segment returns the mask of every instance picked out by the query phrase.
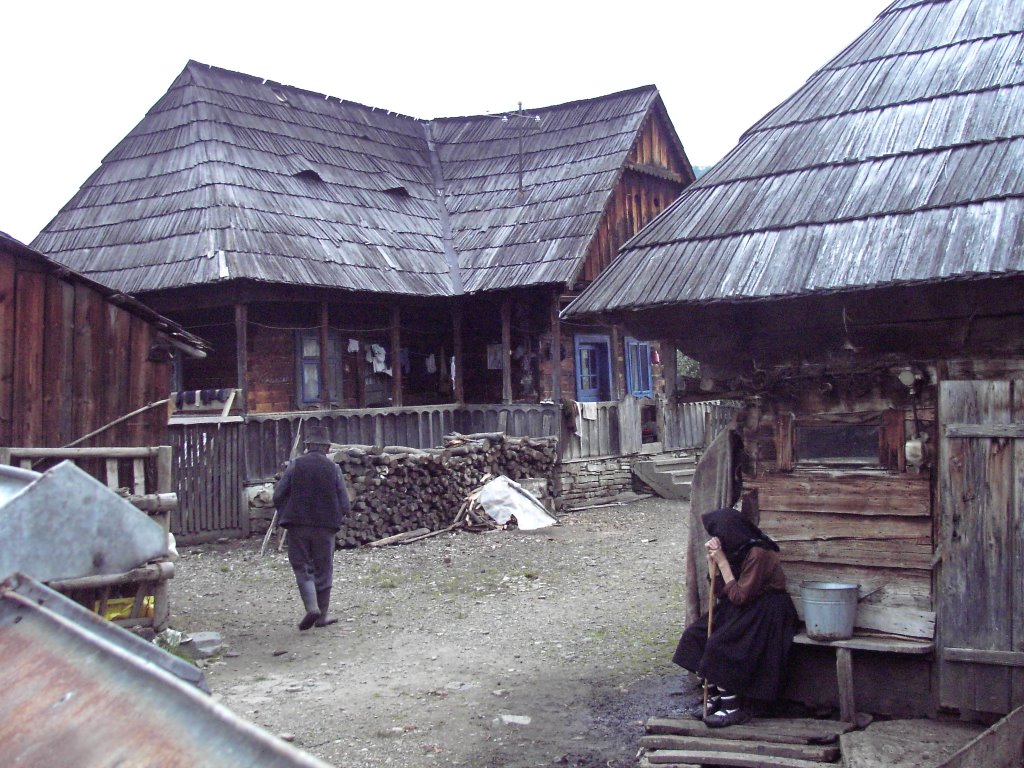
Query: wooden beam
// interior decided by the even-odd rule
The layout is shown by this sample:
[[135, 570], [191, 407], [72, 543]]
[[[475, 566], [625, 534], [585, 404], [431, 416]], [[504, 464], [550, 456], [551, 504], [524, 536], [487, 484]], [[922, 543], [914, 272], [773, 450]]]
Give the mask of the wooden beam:
[[[455, 361], [455, 375], [453, 384], [454, 394], [454, 399], [457, 404], [463, 404], [465, 400], [463, 378], [463, 346], [462, 323], [462, 307], [456, 303], [452, 308], [453, 338], [453, 354]], [[444, 375], [450, 375], [450, 369], [448, 361], [442, 358], [439, 365]]]
[[943, 649], [942, 654], [944, 661], [965, 662], [1010, 667], [1024, 667], [1024, 652], [983, 650], [967, 648], [955, 648], [951, 647]]
[[550, 319], [551, 337], [550, 355], [552, 366], [552, 400], [556, 403], [561, 402], [561, 325], [559, 317], [560, 301], [560, 294], [556, 288], [552, 293], [550, 309], [551, 313]]
[[951, 423], [945, 426], [945, 434], [947, 438], [998, 438], [1011, 439], [1024, 438], [1024, 424], [985, 424]]
[[390, 338], [392, 379], [392, 407], [402, 407], [402, 393], [403, 385], [401, 361], [401, 308], [397, 304], [391, 308]]
[[502, 301], [501, 308], [501, 343], [502, 365], [502, 404], [510, 404], [512, 400], [511, 365], [511, 296], [505, 296]]
[[248, 410], [248, 393], [247, 380], [248, 358], [247, 352], [248, 342], [247, 328], [248, 324], [248, 316], [247, 305], [239, 302], [235, 307], [236, 362], [236, 368], [237, 388], [240, 394], [240, 408], [244, 416]]

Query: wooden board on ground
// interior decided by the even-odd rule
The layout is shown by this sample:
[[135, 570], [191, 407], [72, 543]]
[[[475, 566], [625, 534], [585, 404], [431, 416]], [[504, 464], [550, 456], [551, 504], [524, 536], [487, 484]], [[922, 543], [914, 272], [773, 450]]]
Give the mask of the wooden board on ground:
[[824, 768], [822, 762], [781, 757], [771, 757], [748, 755], [735, 753], [693, 750], [674, 750], [669, 752], [657, 752], [647, 755], [646, 760], [650, 766], [661, 768], [688, 764], [726, 766], [738, 768]]
[[925, 765], [938, 765], [946, 758], [952, 755], [983, 730], [982, 726], [956, 722], [941, 722], [923, 719], [873, 722], [866, 730], [843, 734], [841, 738], [841, 748], [846, 768], [908, 768]]
[[[649, 735], [641, 737], [639, 746], [650, 751], [660, 750], [659, 755], [681, 750], [691, 750], [738, 753], [756, 756], [772, 756], [824, 762], [834, 762], [838, 760], [840, 753], [838, 744], [822, 745], [797, 744], [741, 740], [729, 738], [727, 733], [721, 733], [722, 738], [672, 735]], [[652, 762], [663, 762], [655, 759], [651, 755]]]
[[[854, 728], [854, 724], [831, 720], [801, 719], [753, 719], [749, 724], [730, 726], [728, 730], [728, 739], [794, 744], [831, 744], [837, 742], [841, 734], [846, 733]], [[699, 720], [679, 718], [650, 718], [646, 725], [646, 733], [651, 734], [709, 737], [715, 732]], [[717, 733], [716, 738], [727, 734]]]
[[1021, 763], [1021, 757], [1024, 753], [1024, 706], [1017, 708], [1004, 718], [972, 740], [939, 766], [937, 768], [972, 768], [972, 766], [985, 766], [985, 768], [1017, 768]]

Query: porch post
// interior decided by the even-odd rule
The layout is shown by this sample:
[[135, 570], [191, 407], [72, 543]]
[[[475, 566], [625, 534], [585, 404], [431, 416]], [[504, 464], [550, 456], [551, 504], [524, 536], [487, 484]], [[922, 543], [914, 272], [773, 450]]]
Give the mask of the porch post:
[[511, 364], [511, 296], [505, 296], [502, 301], [501, 310], [502, 337], [501, 342], [502, 366], [502, 402], [509, 405], [512, 401]]
[[[462, 326], [462, 307], [457, 304], [453, 306], [453, 354], [455, 361], [455, 377], [453, 385], [455, 403], [462, 405], [465, 401], [463, 378], [463, 349]], [[449, 375], [449, 361], [443, 359], [440, 363], [445, 376]]]
[[556, 289], [552, 292], [551, 313], [551, 343], [550, 354], [552, 365], [552, 391], [551, 398], [556, 404], [561, 402], [561, 332], [559, 315], [560, 301], [560, 292]]
[[677, 354], [675, 343], [670, 340], [662, 340], [660, 344], [661, 350], [661, 361], [663, 376], [665, 383], [665, 391], [666, 399], [671, 400], [677, 389], [677, 368], [676, 364]]
[[329, 316], [328, 305], [327, 301], [321, 301], [319, 308], [319, 389], [318, 394], [321, 409], [328, 409], [330, 405], [328, 348], [329, 340], [328, 320]]
[[236, 369], [237, 387], [239, 391], [240, 409], [244, 415], [248, 413], [247, 389], [247, 370], [248, 366], [247, 355], [248, 342], [247, 337], [247, 304], [237, 303], [235, 308], [236, 354]]
[[398, 407], [402, 406], [402, 381], [401, 358], [401, 337], [400, 330], [401, 316], [400, 307], [397, 305], [392, 308], [391, 317], [390, 339], [392, 378], [392, 405]]

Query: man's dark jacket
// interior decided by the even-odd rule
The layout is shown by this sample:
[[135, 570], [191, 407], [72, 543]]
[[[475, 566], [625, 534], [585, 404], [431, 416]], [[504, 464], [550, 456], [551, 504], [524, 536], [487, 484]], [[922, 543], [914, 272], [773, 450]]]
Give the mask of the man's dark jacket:
[[276, 483], [273, 500], [279, 515], [278, 524], [284, 528], [295, 525], [329, 528], [335, 532], [342, 527], [343, 515], [349, 512], [350, 504], [340, 468], [323, 453], [314, 450], [290, 462], [281, 479]]

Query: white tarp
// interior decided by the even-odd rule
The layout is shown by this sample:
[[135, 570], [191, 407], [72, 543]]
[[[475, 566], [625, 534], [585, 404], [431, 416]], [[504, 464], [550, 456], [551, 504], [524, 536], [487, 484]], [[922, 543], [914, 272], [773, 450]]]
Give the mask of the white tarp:
[[506, 524], [513, 515], [520, 530], [532, 530], [555, 525], [558, 521], [548, 513], [541, 502], [517, 483], [504, 476], [499, 476], [483, 486], [479, 493], [477, 500], [491, 518], [500, 524]]

